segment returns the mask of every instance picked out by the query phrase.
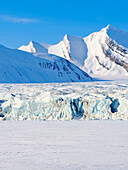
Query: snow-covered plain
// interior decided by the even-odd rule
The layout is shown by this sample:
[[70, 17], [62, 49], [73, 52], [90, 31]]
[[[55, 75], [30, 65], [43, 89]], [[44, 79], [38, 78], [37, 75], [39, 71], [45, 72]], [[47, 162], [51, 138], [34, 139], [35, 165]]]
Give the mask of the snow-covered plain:
[[12, 170], [24, 170], [57, 169], [57, 170], [64, 169], [84, 169], [95, 170], [93, 169], [102, 170], [114, 170], [128, 170], [128, 137], [127, 133], [128, 129], [128, 122], [126, 121], [96, 120], [88, 121], [8, 121], [0, 122], [0, 169], [5, 170], [5, 169]]
[[86, 120], [91, 119], [119, 119], [128, 120], [128, 81], [117, 82], [115, 81], [106, 81], [102, 82], [98, 82], [71, 83], [65, 83], [33, 84], [0, 84], [0, 98], [1, 120], [68, 120], [77, 119], [81, 120], [86, 119]]

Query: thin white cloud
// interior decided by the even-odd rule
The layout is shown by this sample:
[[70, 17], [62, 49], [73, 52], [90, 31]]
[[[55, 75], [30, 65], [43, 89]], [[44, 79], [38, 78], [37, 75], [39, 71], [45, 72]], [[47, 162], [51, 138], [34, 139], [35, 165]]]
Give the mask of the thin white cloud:
[[39, 20], [32, 18], [33, 19], [27, 18], [23, 18], [15, 17], [6, 15], [2, 15], [0, 16], [3, 21], [5, 21], [15, 23], [35, 23], [39, 22]]

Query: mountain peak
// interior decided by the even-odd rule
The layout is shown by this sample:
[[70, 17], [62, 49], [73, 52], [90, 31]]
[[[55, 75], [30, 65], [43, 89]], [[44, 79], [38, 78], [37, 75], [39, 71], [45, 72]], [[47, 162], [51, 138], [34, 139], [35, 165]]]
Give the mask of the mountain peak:
[[71, 36], [67, 34], [65, 34], [64, 39], [64, 40], [68, 40]]
[[101, 31], [107, 33], [113, 31], [118, 31], [118, 29], [110, 24], [105, 27], [101, 29]]
[[115, 27], [110, 24], [108, 25], [107, 25], [106, 29], [116, 29], [116, 27]]
[[37, 42], [33, 41], [31, 41], [30, 40], [29, 45], [26, 46], [24, 45], [17, 49], [24, 51], [26, 51], [32, 53], [39, 53], [37, 52], [42, 53], [48, 53], [48, 49], [50, 46], [50, 45]]
[[[124, 31], [113, 26], [109, 24], [108, 26], [102, 29], [100, 29], [102, 30], [98, 32], [99, 35], [99, 32], [101, 37], [106, 37], [107, 36], [112, 40], [114, 40], [117, 44], [126, 47], [124, 48], [128, 48], [128, 32]], [[95, 34], [97, 35], [97, 33], [94, 34], [93, 32], [92, 35], [96, 35]]]
[[29, 45], [31, 45], [35, 43], [35, 41], [31, 40], [29, 43]]
[[105, 29], [108, 31], [106, 32], [113, 32], [111, 33], [115, 32], [120, 33], [118, 32], [126, 33], [126, 31], [124, 31], [113, 26], [109, 24]]
[[111, 25], [108, 25], [106, 28], [106, 32], [109, 37], [113, 40], [115, 40], [118, 44], [123, 46], [127, 48], [128, 48], [128, 32], [121, 30]]
[[109, 25], [106, 26], [108, 27], [102, 28], [108, 31], [106, 32], [111, 31], [117, 31], [119, 34], [119, 32], [124, 33], [122, 34], [128, 33], [127, 31], [124, 31], [120, 29], [113, 26], [114, 25], [109, 24]]

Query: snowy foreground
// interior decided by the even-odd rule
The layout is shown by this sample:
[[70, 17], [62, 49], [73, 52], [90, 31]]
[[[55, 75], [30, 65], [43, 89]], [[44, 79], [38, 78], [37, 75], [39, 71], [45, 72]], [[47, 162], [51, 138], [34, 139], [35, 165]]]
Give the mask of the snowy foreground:
[[86, 119], [86, 120], [93, 119], [113, 119], [111, 120], [119, 119], [128, 120], [128, 81], [118, 82], [105, 81], [103, 82], [95, 82], [75, 83], [51, 84], [53, 83], [45, 84], [0, 84], [0, 111], [1, 109], [0, 118], [2, 120], [70, 120], [77, 119], [81, 120]]
[[17, 170], [58, 169], [87, 169], [91, 170], [96, 169], [101, 170], [105, 169], [118, 170], [124, 170], [128, 169], [128, 137], [127, 133], [128, 129], [128, 122], [124, 121], [100, 120], [91, 120], [87, 121], [8, 121], [0, 122], [0, 169]]

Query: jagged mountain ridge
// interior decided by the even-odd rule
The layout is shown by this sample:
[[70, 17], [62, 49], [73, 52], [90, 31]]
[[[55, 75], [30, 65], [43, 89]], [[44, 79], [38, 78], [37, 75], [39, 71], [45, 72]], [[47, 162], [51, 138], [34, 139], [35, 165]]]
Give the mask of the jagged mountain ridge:
[[[63, 40], [59, 43], [55, 45], [46, 45], [41, 43], [37, 43], [39, 44], [38, 46], [36, 42], [31, 42], [36, 50], [31, 51], [36, 53], [41, 52], [53, 54], [55, 54], [62, 57], [67, 59], [85, 71], [89, 74], [93, 76], [100, 77], [104, 76], [113, 77], [117, 76], [120, 77], [124, 76], [128, 76], [128, 32], [125, 32], [118, 29], [110, 25], [106, 26], [108, 27], [102, 29], [101, 31], [93, 33], [88, 36], [84, 38], [66, 35], [65, 36]], [[30, 51], [25, 49], [24, 46], [23, 46], [18, 49], [22, 50], [30, 52]], [[41, 51], [40, 50], [40, 44], [42, 47]]]
[[0, 83], [44, 83], [71, 82], [81, 82], [90, 81], [92, 80], [90, 76], [76, 66], [65, 59], [51, 54], [46, 54], [39, 53], [34, 55], [31, 53], [26, 52], [18, 50], [10, 49], [0, 45]]

